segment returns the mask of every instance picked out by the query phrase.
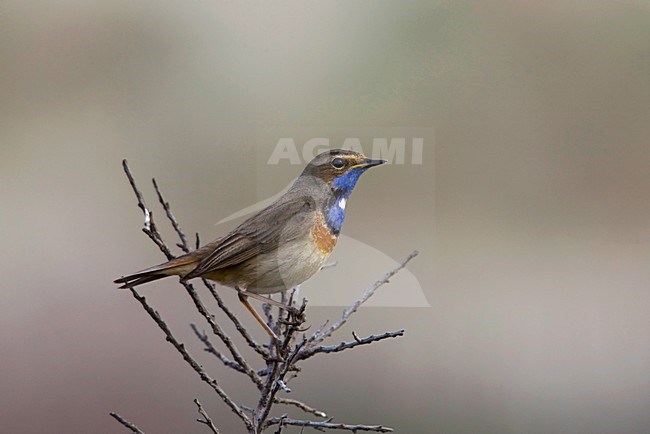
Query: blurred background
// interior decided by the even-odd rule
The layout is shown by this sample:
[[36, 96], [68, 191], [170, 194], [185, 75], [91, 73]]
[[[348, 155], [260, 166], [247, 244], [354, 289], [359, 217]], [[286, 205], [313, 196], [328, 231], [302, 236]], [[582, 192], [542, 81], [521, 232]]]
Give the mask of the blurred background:
[[[414, 248], [422, 252], [383, 292], [395, 296], [409, 276], [416, 279], [431, 307], [370, 307], [362, 309], [334, 341], [405, 327], [406, 337], [310, 361], [292, 386], [292, 394], [344, 422], [385, 424], [403, 433], [635, 433], [650, 432], [650, 145], [650, 4], [646, 1], [565, 0], [561, 1], [283, 2], [40, 1], [4, 0], [0, 6], [0, 275], [0, 431], [4, 433], [126, 433], [107, 413], [117, 411], [149, 433], [203, 432], [192, 399], [198, 397], [224, 433], [243, 432], [236, 418], [189, 369], [130, 294], [114, 290], [112, 279], [163, 260], [158, 250], [141, 232], [142, 219], [120, 165], [127, 157], [168, 241], [174, 240], [158, 209], [149, 180], [155, 175], [188, 235], [198, 231], [206, 242], [234, 227], [241, 219], [214, 226], [218, 221], [279, 191], [301, 172], [302, 164], [266, 164], [279, 137], [298, 137], [307, 129], [325, 137], [363, 128], [367, 137], [395, 128], [422, 128], [436, 133], [424, 142], [422, 165], [390, 165], [365, 174], [350, 201], [343, 239], [334, 256], [343, 268], [326, 270], [327, 278], [354, 296]], [[214, 364], [190, 332], [189, 322], [200, 322], [186, 294], [170, 279], [141, 290], [191, 350], [238, 401], [251, 404], [257, 393], [248, 380]], [[307, 314], [314, 325], [340, 314], [341, 307], [314, 306]], [[327, 286], [314, 279], [303, 286], [304, 297], [327, 299]], [[380, 252], [391, 260], [378, 265], [357, 250], [357, 245]], [[227, 302], [237, 304], [230, 290], [223, 290]], [[301, 418], [297, 409], [277, 408]]]

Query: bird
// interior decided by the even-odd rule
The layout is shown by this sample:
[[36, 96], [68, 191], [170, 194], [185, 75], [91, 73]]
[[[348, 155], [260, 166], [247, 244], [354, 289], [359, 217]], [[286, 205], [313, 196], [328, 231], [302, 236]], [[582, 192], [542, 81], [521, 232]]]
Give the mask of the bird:
[[170, 276], [180, 276], [182, 283], [195, 278], [204, 278], [237, 290], [240, 301], [272, 338], [278, 341], [278, 337], [249, 303], [248, 298], [254, 298], [295, 313], [295, 309], [265, 296], [287, 290], [304, 282], [320, 270], [335, 247], [345, 219], [347, 202], [361, 175], [370, 168], [386, 163], [383, 159], [369, 159], [361, 153], [349, 150], [335, 149], [322, 152], [311, 160], [289, 189], [270, 205], [251, 216], [229, 233], [193, 251], [158, 265], [118, 278], [114, 282], [122, 288], [131, 288]]

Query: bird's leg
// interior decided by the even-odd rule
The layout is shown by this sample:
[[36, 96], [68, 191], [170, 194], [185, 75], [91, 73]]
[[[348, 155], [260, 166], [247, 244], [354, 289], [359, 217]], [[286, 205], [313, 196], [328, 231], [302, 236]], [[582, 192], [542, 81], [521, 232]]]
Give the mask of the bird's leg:
[[280, 342], [280, 339], [268, 325], [254, 309], [248, 301], [248, 297], [250, 294], [245, 292], [238, 289], [238, 295], [240, 301], [255, 318], [264, 329], [275, 342], [278, 343]]
[[[250, 292], [246, 292], [245, 295], [256, 299], [280, 308], [294, 315], [299, 315], [299, 310], [292, 306], [287, 305], [279, 302], [270, 298], [268, 298], [258, 294]], [[238, 290], [241, 295], [242, 291]]]

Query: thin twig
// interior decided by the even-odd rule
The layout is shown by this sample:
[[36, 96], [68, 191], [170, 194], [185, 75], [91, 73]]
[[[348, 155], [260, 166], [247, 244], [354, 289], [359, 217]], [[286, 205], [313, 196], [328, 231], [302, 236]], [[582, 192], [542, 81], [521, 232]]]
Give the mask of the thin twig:
[[174, 256], [168, 247], [167, 247], [159, 233], [155, 224], [152, 211], [147, 207], [142, 194], [136, 185], [133, 175], [132, 175], [126, 159], [124, 159], [122, 163], [125, 172], [135, 195], [138, 201], [138, 206], [142, 211], [145, 217], [144, 226], [142, 230], [159, 248], [161, 251], [167, 258], [169, 260], [174, 258]]
[[280, 336], [281, 334], [278, 329], [278, 324], [275, 320], [273, 314], [273, 310], [271, 304], [267, 303], [262, 303], [262, 310], [266, 319], [267, 326], [273, 330], [276, 335]]
[[283, 431], [285, 426], [282, 422], [281, 420], [278, 425], [278, 427], [274, 434], [282, 434]]
[[240, 406], [244, 411], [253, 415], [255, 414], [255, 410], [252, 408], [242, 404]]
[[286, 330], [284, 336], [284, 340], [279, 349], [279, 356], [284, 358], [284, 362], [272, 361], [271, 375], [267, 376], [265, 386], [261, 393], [256, 412], [256, 425], [261, 427], [268, 416], [278, 391], [281, 387], [279, 382], [282, 382], [294, 363], [305, 342], [305, 341], [300, 342], [289, 354], [289, 349], [295, 333], [304, 320], [303, 315], [306, 305], [306, 300], [304, 299], [299, 311], [299, 318], [302, 320], [295, 324], [289, 325]]
[[152, 178], [152, 182], [160, 203], [165, 211], [167, 216], [178, 236], [181, 242], [176, 245], [186, 253], [189, 253], [190, 249], [185, 235], [182, 229], [178, 223], [174, 215], [171, 210], [169, 203], [165, 200], [159, 188], [155, 178]]
[[302, 351], [298, 358], [304, 360], [318, 353], [331, 353], [338, 352], [353, 348], [362, 345], [370, 344], [385, 339], [399, 337], [404, 335], [404, 329], [396, 331], [383, 333], [378, 335], [374, 335], [361, 339], [355, 337], [355, 341], [343, 342], [337, 345], [327, 346], [318, 346], [306, 349]]
[[[268, 368], [264, 368], [257, 371], [257, 374], [262, 377], [268, 376], [271, 372]], [[295, 365], [290, 367], [289, 372], [301, 372], [302, 370], [303, 369], [299, 366], [295, 366]]]
[[148, 304], [145, 297], [140, 295], [134, 288], [129, 288], [135, 298], [140, 302], [143, 307], [160, 328], [162, 329], [166, 336], [166, 340], [171, 343], [182, 356], [185, 361], [189, 364], [205, 383], [209, 385], [244, 423], [249, 430], [253, 428], [251, 420], [245, 415], [241, 409], [229, 396], [221, 387], [216, 380], [211, 378], [204, 369], [186, 350], [184, 344], [180, 343], [174, 336], [166, 323], [155, 309]]
[[354, 432], [361, 431], [389, 433], [395, 431], [391, 428], [379, 425], [358, 425], [338, 423], [303, 420], [297, 420], [285, 418], [279, 418], [275, 417], [269, 419], [266, 426], [270, 426], [278, 424], [281, 422], [286, 425], [309, 427], [317, 429], [346, 430]]
[[328, 324], [329, 324], [329, 320], [325, 320], [309, 337], [308, 339], [306, 336], [307, 335], [303, 333], [303, 339], [307, 340], [307, 346], [316, 339]]
[[408, 262], [418, 255], [418, 251], [413, 251], [395, 268], [389, 272], [362, 293], [361, 297], [358, 299], [344, 311], [340, 319], [326, 330], [315, 336], [310, 342], [309, 346], [312, 346], [321, 342], [325, 339], [330, 336], [344, 324], [345, 324], [350, 316], [357, 311], [359, 307], [373, 295], [379, 287], [389, 282], [391, 277], [392, 277], [405, 267]]
[[190, 324], [191, 327], [195, 334], [198, 338], [205, 346], [205, 351], [210, 353], [216, 356], [224, 365], [229, 367], [237, 371], [242, 373], [246, 373], [244, 369], [237, 363], [229, 359], [216, 349], [210, 340], [205, 332], [200, 332], [195, 324]]
[[193, 402], [197, 405], [199, 414], [204, 418], [202, 419], [197, 419], [198, 422], [206, 425], [211, 430], [213, 434], [220, 434], [219, 430], [216, 427], [211, 419], [203, 408], [201, 404], [198, 399], [195, 398]]
[[286, 384], [283, 380], [279, 379], [276, 382], [280, 389], [287, 393], [291, 393], [292, 391]]
[[294, 399], [284, 398], [279, 398], [275, 397], [275, 403], [279, 404], [290, 405], [295, 406], [308, 413], [310, 413], [316, 416], [325, 418], [327, 416], [325, 412], [315, 409], [304, 403], [300, 401]]
[[261, 379], [248, 363], [243, 357], [230, 337], [215, 320], [214, 315], [209, 312], [199, 297], [192, 284], [191, 283], [180, 281], [192, 299], [197, 309], [206, 320], [210, 326], [214, 334], [218, 336], [226, 346], [237, 363], [243, 368], [245, 372], [258, 388], [261, 388], [263, 383]]
[[124, 418], [117, 413], [115, 412], [110, 412], [109, 414], [121, 424], [132, 431], [132, 434], [144, 434], [144, 432], [139, 429], [136, 425], [129, 421]]

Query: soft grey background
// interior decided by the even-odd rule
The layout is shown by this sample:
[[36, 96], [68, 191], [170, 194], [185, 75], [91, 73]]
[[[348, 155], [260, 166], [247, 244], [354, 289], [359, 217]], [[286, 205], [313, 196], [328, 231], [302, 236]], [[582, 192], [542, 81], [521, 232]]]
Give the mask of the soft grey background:
[[[423, 166], [387, 166], [366, 174], [351, 199], [345, 233], [398, 261], [415, 247], [423, 253], [409, 268], [422, 285], [432, 308], [370, 308], [361, 310], [340, 337], [406, 327], [405, 338], [312, 362], [293, 386], [294, 394], [343, 421], [389, 424], [401, 433], [637, 433], [650, 431], [650, 266], [650, 4], [646, 1], [569, 0], [536, 2], [495, 1], [254, 3], [209, 1], [45, 1], [3, 0], [0, 4], [0, 275], [0, 432], [125, 433], [107, 414], [115, 409], [150, 433], [206, 432], [197, 422], [192, 398], [199, 397], [225, 433], [242, 432], [233, 414], [196, 378], [129, 294], [113, 290], [112, 278], [160, 261], [160, 254], [139, 230], [143, 220], [121, 171], [120, 160], [127, 157], [153, 205], [149, 177], [156, 176], [188, 232], [200, 231], [207, 242], [237, 222], [214, 227], [216, 221], [285, 187], [301, 166], [264, 166], [274, 145], [271, 128], [300, 129], [420, 127], [435, 129], [435, 143], [425, 149]], [[197, 321], [187, 296], [171, 280], [143, 290], [197, 357], [211, 364], [189, 332], [188, 322]], [[249, 402], [256, 393], [246, 379], [211, 365], [210, 370], [238, 400]], [[355, 281], [372, 282], [377, 276], [358, 254]], [[338, 314], [341, 308], [313, 308], [308, 313], [314, 323]], [[344, 288], [350, 274], [328, 270]], [[328, 290], [308, 283], [304, 292]], [[384, 291], [399, 291], [399, 279]]]

